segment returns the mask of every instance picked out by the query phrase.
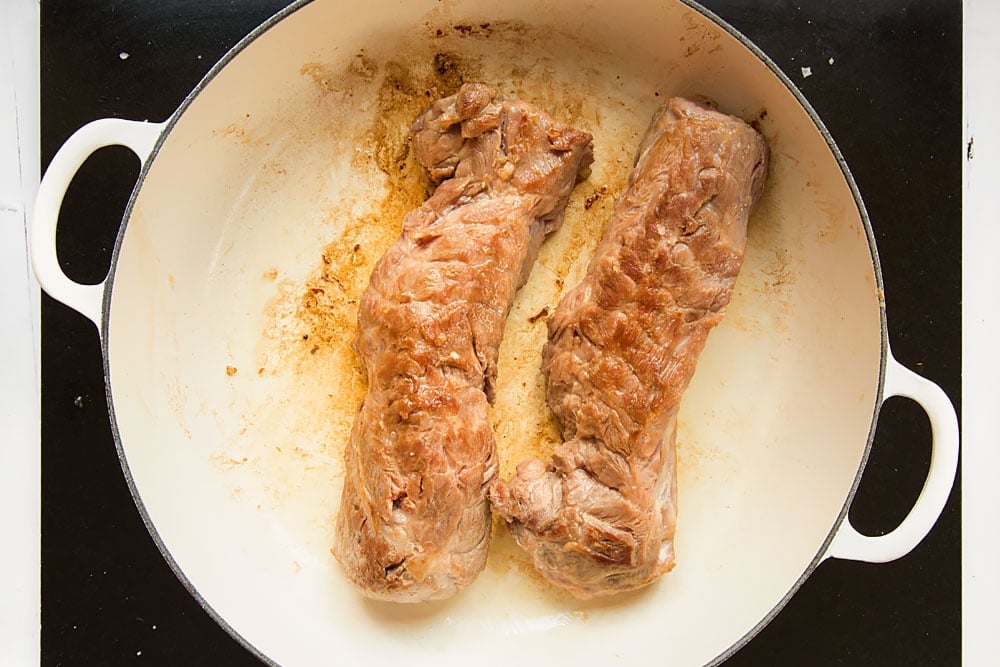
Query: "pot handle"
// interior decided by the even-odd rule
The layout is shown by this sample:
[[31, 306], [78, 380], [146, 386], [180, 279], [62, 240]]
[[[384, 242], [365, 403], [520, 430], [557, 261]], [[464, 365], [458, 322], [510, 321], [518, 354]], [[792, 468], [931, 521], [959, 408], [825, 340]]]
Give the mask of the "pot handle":
[[144, 165], [163, 129], [164, 123], [140, 122], [114, 118], [106, 118], [93, 121], [83, 126], [67, 139], [52, 159], [39, 185], [32, 218], [29, 242], [32, 267], [37, 280], [46, 293], [90, 319], [100, 329], [105, 279], [96, 284], [80, 284], [67, 277], [60, 267], [56, 249], [56, 233], [59, 211], [68, 186], [79, 168], [92, 153], [105, 146], [123, 145], [135, 152]]
[[900, 558], [914, 549], [929, 533], [944, 508], [952, 488], [957, 470], [959, 454], [959, 429], [956, 411], [949, 398], [939, 386], [908, 369], [895, 360], [890, 353], [887, 360], [883, 402], [887, 397], [900, 396], [914, 400], [925, 410], [931, 425], [932, 448], [930, 466], [924, 485], [912, 509], [899, 526], [887, 534], [876, 537], [862, 535], [852, 526], [847, 515], [829, 546], [825, 556], [874, 563], [884, 563]]

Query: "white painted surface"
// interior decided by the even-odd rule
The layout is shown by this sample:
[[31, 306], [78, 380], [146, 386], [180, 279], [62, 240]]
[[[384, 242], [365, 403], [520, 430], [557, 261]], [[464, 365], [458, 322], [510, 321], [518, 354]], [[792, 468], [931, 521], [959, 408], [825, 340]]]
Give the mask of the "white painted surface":
[[995, 479], [1000, 466], [1000, 440], [996, 430], [997, 399], [1000, 394], [1000, 358], [994, 349], [1000, 336], [1000, 290], [996, 276], [996, 252], [1000, 244], [1000, 130], [995, 113], [1000, 106], [1000, 43], [1000, 4], [992, 0], [965, 0], [965, 92], [966, 114], [963, 149], [966, 187], [963, 209], [963, 369], [962, 400], [963, 446], [962, 474], [963, 540], [963, 661], [970, 666], [996, 663], [996, 601], [1000, 595], [1000, 571], [997, 567], [997, 555], [1000, 550], [1000, 524], [994, 511], [1000, 496]]
[[38, 6], [33, 0], [14, 0], [0, 3], [0, 314], [0, 346], [4, 359], [0, 376], [0, 531], [4, 547], [0, 550], [0, 665], [28, 665], [38, 662], [40, 627], [40, 532], [39, 290], [31, 275], [26, 248], [26, 228], [37, 186], [39, 166], [38, 133]]

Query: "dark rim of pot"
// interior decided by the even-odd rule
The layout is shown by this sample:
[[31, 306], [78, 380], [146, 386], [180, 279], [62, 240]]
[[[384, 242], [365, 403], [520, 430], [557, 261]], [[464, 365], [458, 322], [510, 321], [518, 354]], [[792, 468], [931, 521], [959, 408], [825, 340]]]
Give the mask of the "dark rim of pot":
[[[109, 273], [104, 288], [101, 325], [101, 338], [105, 383], [111, 427], [121, 466], [131, 494], [148, 532], [174, 574], [210, 617], [259, 660], [270, 665], [278, 664], [241, 635], [213, 608], [187, 577], [172, 555], [156, 529], [141, 498], [128, 465], [118, 427], [110, 379], [109, 358], [109, 324], [111, 299], [118, 260], [128, 222], [141, 187], [161, 147], [178, 121], [197, 97], [228, 64], [248, 46], [277, 24], [314, 0], [297, 0], [272, 16], [243, 38], [218, 61], [183, 101], [166, 122], [150, 154], [144, 163], [127, 205], [113, 251]], [[878, 415], [881, 407], [888, 354], [885, 302], [879, 300], [881, 347], [877, 394], [862, 460], [837, 518], [816, 554], [788, 591], [757, 624], [727, 649], [710, 661], [709, 665], [718, 665], [736, 653], [773, 620], [826, 556], [827, 550], [847, 515], [863, 474], [872, 446]], [[764, 63], [792, 94], [808, 115], [831, 151], [849, 187], [862, 221], [870, 253], [877, 291], [881, 293], [883, 289], [882, 275], [873, 231], [868, 214], [853, 176], [838, 146], [817, 113], [792, 80], [753, 42], [718, 16], [693, 0], [677, 0], [712, 21], [738, 41], [754, 56]]]

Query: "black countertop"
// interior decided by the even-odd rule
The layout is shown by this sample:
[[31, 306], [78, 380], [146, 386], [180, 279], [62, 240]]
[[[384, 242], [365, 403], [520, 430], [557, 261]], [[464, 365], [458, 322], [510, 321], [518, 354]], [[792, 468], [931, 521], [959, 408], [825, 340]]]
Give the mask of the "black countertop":
[[[900, 2], [896, 0], [713, 0], [703, 3], [759, 45], [802, 90], [836, 139], [857, 181], [872, 220], [883, 268], [890, 340], [897, 359], [940, 385], [960, 408], [961, 296], [962, 25], [960, 0]], [[83, 318], [45, 296], [42, 308], [42, 664], [255, 664], [255, 659], [213, 622], [172, 573], [143, 526], [122, 475], [108, 422], [97, 331]], [[109, 116], [158, 121], [167, 118], [225, 50], [286, 3], [281, 0], [102, 0], [47, 0], [41, 4], [42, 166], [72, 131], [91, 120]], [[959, 665], [961, 645], [961, 580], [959, 484], [932, 534], [906, 558], [883, 566], [831, 560], [821, 565], [778, 616], [726, 665], [810, 664], [815, 665]], [[71, 186], [61, 214], [58, 248], [66, 272], [77, 281], [98, 282], [105, 273], [120, 220], [139, 165], [125, 148], [105, 148], [89, 159]], [[929, 461], [929, 426], [919, 407], [895, 398], [883, 409], [871, 458], [850, 517], [861, 531], [880, 535], [899, 523], [919, 492]]]

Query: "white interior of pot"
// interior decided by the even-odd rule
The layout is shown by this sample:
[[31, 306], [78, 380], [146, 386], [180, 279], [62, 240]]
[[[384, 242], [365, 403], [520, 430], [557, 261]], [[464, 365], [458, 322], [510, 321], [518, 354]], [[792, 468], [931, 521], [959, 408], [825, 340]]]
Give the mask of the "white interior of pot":
[[[115, 417], [133, 485], [159, 537], [186, 577], [216, 613], [262, 653], [283, 664], [327, 663], [355, 655], [439, 665], [475, 658], [488, 664], [553, 656], [586, 664], [658, 656], [674, 664], [703, 663], [722, 653], [766, 616], [808, 568], [837, 519], [861, 463], [876, 402], [881, 345], [879, 306], [871, 254], [857, 207], [833, 155], [806, 113], [769, 69], [728, 33], [680, 3], [623, 0], [613, 3], [340, 2], [318, 0], [291, 15], [240, 53], [195, 97], [157, 154], [132, 210], [116, 267], [107, 341]], [[594, 173], [576, 189], [563, 229], [551, 236], [512, 312], [500, 361], [500, 390], [493, 417], [505, 476], [527, 452], [544, 454], [555, 438], [538, 368], [545, 318], [531, 319], [577, 281], [625, 178], [638, 140], [657, 104], [674, 94], [709, 96], [725, 111], [758, 121], [773, 150], [767, 192], [751, 222], [745, 264], [728, 315], [711, 336], [682, 407], [679, 440], [680, 507], [676, 570], [648, 590], [603, 601], [579, 602], [542, 583], [502, 530], [497, 532], [487, 570], [472, 587], [448, 602], [397, 607], [365, 601], [346, 584], [329, 550], [340, 491], [343, 444], [365, 383], [350, 349], [352, 301], [423, 188], [411, 159], [398, 151], [412, 111], [462, 76], [490, 81], [595, 134]], [[325, 323], [303, 306], [311, 292], [333, 313]]]

